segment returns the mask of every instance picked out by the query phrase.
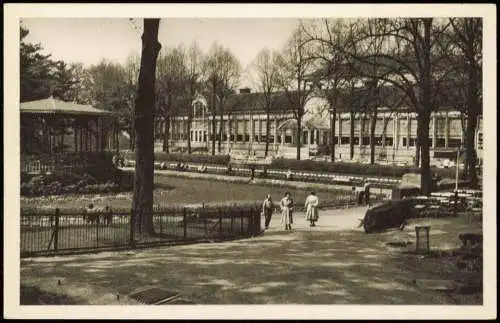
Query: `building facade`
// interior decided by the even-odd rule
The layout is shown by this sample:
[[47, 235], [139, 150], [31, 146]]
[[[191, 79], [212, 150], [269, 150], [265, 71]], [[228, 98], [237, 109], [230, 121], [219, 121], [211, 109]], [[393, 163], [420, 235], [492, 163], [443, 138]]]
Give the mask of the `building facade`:
[[[188, 116], [171, 117], [170, 132], [170, 146], [173, 151], [186, 149], [189, 137], [194, 151], [198, 150], [211, 151], [212, 139], [216, 139], [216, 152], [218, 153], [218, 141], [221, 140], [221, 153], [264, 155], [266, 140], [266, 127], [269, 127], [269, 155], [296, 159], [297, 135], [297, 127], [292, 112], [286, 110], [286, 102], [281, 98], [270, 111], [270, 115], [268, 119], [261, 94], [245, 91], [235, 95], [229, 99], [222, 117], [222, 136], [219, 135], [221, 120], [220, 114], [216, 115], [216, 134], [212, 134], [212, 114], [203, 97], [192, 102], [192, 113], [190, 133], [188, 133]], [[416, 112], [393, 112], [381, 108], [377, 114], [375, 133], [375, 160], [381, 163], [413, 163], [416, 152], [417, 126]], [[361, 114], [352, 114], [344, 108], [337, 112], [335, 119], [335, 132], [334, 136], [336, 160], [368, 162], [370, 154], [370, 116]], [[429, 138], [431, 161], [456, 156], [457, 149], [464, 147], [465, 127], [465, 120], [459, 111], [443, 107], [439, 111], [432, 114], [429, 131]], [[330, 153], [323, 153], [331, 146], [332, 136], [331, 132], [333, 119], [325, 99], [313, 98], [306, 106], [301, 129], [301, 159], [309, 159], [321, 152], [328, 157]], [[478, 158], [482, 160], [482, 117], [479, 118], [476, 133], [476, 147]], [[160, 122], [157, 134], [162, 138], [162, 130], [166, 128]], [[353, 142], [353, 157], [351, 160], [351, 139]], [[354, 133], [351, 138], [351, 127]]]

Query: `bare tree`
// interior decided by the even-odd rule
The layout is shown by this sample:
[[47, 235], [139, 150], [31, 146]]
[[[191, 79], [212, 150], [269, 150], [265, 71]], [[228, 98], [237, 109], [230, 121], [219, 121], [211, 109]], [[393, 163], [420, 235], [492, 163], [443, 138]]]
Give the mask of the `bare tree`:
[[[373, 29], [357, 28], [353, 30], [353, 43], [357, 45], [351, 47], [355, 50], [349, 51], [349, 55], [362, 65], [377, 66], [376, 75], [372, 74], [373, 70], [369, 68], [358, 68], [358, 71], [369, 77], [382, 80], [386, 83], [391, 84], [405, 95], [412, 108], [417, 114], [418, 121], [417, 132], [416, 165], [420, 164], [421, 156], [421, 181], [422, 193], [426, 195], [430, 194], [432, 187], [430, 168], [429, 141], [429, 127], [431, 113], [438, 108], [437, 94], [442, 88], [442, 81], [451, 70], [443, 62], [446, 52], [446, 45], [443, 41], [442, 35], [449, 25], [441, 21], [435, 22], [433, 18], [404, 18], [399, 19], [376, 19], [372, 22], [378, 27]], [[384, 39], [383, 53], [367, 54], [362, 51], [366, 44], [380, 39]]]
[[313, 48], [307, 43], [305, 35], [303, 31], [303, 27], [299, 25], [294, 32], [290, 39], [284, 47], [282, 53], [276, 58], [278, 70], [277, 77], [279, 88], [283, 91], [288, 102], [288, 107], [293, 114], [293, 117], [297, 124], [297, 132], [296, 136], [297, 148], [297, 152], [296, 156], [297, 160], [301, 160], [301, 142], [302, 122], [305, 112], [305, 106], [311, 97], [314, 89], [313, 84], [312, 72], [317, 68], [311, 52]]
[[466, 156], [464, 168], [464, 174], [470, 181], [471, 186], [477, 187], [478, 183], [476, 168], [475, 134], [477, 127], [478, 118], [482, 113], [482, 97], [481, 93], [482, 79], [482, 18], [450, 18], [451, 32], [449, 33], [454, 51], [449, 51], [451, 54], [450, 61], [456, 72], [454, 76], [455, 81], [463, 80], [458, 88], [462, 90], [454, 91], [459, 96], [458, 101], [464, 103], [458, 105], [462, 113], [466, 118], [466, 133], [465, 140]]
[[134, 227], [134, 232], [140, 235], [141, 239], [154, 235], [153, 218], [153, 199], [154, 159], [154, 139], [155, 95], [155, 85], [156, 63], [157, 58], [161, 45], [158, 40], [159, 19], [144, 19], [144, 31], [142, 37], [142, 47], [140, 71], [139, 75], [138, 90], [134, 113], [134, 120], [136, 148], [135, 153], [135, 173], [134, 188], [132, 206], [132, 219], [131, 223]]
[[[203, 60], [203, 54], [196, 41], [194, 41], [190, 46], [187, 51], [186, 63], [187, 67], [187, 91], [186, 95], [190, 102], [192, 102], [200, 89], [200, 79], [202, 71], [201, 68], [201, 64]], [[187, 115], [188, 119], [187, 126], [187, 146], [188, 154], [191, 154], [192, 150], [191, 145], [191, 126], [193, 115], [193, 110], [190, 104], [187, 108]]]
[[134, 110], [134, 106], [136, 99], [137, 84], [139, 76], [140, 64], [141, 59], [138, 54], [134, 53], [130, 53], [127, 57], [125, 65], [126, 76], [128, 88], [126, 101], [129, 108], [130, 118], [131, 119], [130, 126], [129, 134], [130, 136], [129, 147], [131, 151], [134, 151], [135, 143], [134, 117], [133, 116]]
[[[228, 95], [232, 93], [237, 85], [240, 71], [240, 65], [236, 57], [227, 49], [217, 43], [214, 43], [204, 61], [203, 65], [203, 69], [205, 73], [205, 78], [208, 89], [211, 95], [212, 123], [212, 155], [215, 155], [215, 143], [218, 136], [218, 151], [221, 152], [221, 144], [223, 128], [224, 103]], [[216, 137], [216, 116], [217, 104], [219, 108], [220, 122], [218, 134]]]
[[264, 99], [264, 107], [266, 114], [266, 133], [265, 154], [266, 158], [268, 155], [269, 147], [270, 125], [270, 112], [273, 105], [277, 88], [277, 69], [276, 62], [277, 52], [272, 52], [267, 48], [265, 48], [259, 52], [256, 58], [254, 65], [257, 71], [258, 83], [259, 90], [263, 93]]
[[225, 109], [225, 102], [228, 96], [234, 93], [238, 85], [241, 68], [241, 66], [238, 60], [230, 50], [226, 49], [221, 53], [220, 59], [221, 57], [221, 85], [217, 91], [217, 96], [219, 101], [220, 121], [219, 131], [218, 152], [221, 153], [221, 145], [223, 130], [223, 117]]
[[185, 93], [188, 75], [186, 63], [186, 53], [184, 48], [181, 45], [175, 48], [171, 48], [167, 49], [164, 55], [160, 55], [158, 62], [158, 92], [163, 98], [163, 104], [160, 110], [162, 111], [164, 124], [163, 141], [163, 151], [169, 152], [170, 130], [170, 125], [171, 117], [176, 114], [177, 107], [174, 106]]
[[335, 159], [335, 144], [336, 118], [339, 108], [345, 104], [346, 99], [345, 92], [351, 88], [353, 75], [351, 65], [346, 55], [338, 49], [348, 46], [349, 24], [343, 19], [323, 19], [320, 21], [315, 21], [307, 26], [302, 25], [306, 41], [311, 43], [313, 47], [311, 59], [316, 59], [320, 63], [320, 68], [315, 74], [315, 83], [319, 83], [322, 95], [327, 99], [331, 116], [331, 144], [330, 151], [332, 164]]

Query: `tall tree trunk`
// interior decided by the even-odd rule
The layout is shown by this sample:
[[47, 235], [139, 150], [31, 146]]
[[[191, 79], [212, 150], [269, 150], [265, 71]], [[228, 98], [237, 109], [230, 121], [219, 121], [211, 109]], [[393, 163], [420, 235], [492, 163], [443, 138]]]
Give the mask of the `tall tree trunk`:
[[[350, 149], [350, 159], [352, 160], [354, 157], [354, 121], [355, 123], [354, 116], [355, 118], [354, 112], [351, 111], [350, 116], [351, 114], [350, 131], [350, 137], [349, 141]], [[361, 120], [360, 121], [361, 123]]]
[[134, 187], [132, 207], [132, 223], [134, 226], [134, 237], [146, 238], [154, 235], [153, 218], [153, 201], [154, 159], [154, 131], [153, 127], [154, 123], [155, 105], [155, 84], [156, 62], [161, 45], [158, 40], [159, 19], [144, 19], [144, 31], [142, 37], [142, 48], [138, 90], [138, 95], [136, 102], [134, 113], [136, 149], [135, 158], [135, 172]]
[[267, 103], [266, 110], [266, 133], [265, 152], [265, 157], [269, 156], [268, 155], [269, 147], [269, 142], [270, 124], [270, 112], [269, 103]]
[[297, 119], [297, 133], [296, 140], [297, 138], [296, 147], [296, 159], [299, 160], [301, 159], [301, 146], [302, 128], [302, 115], [299, 115]]
[[171, 118], [169, 115], [165, 115], [164, 118], [165, 122], [164, 127], [163, 142], [162, 151], [168, 153], [170, 152], [170, 147], [169, 143], [170, 139], [170, 130], [171, 132], [170, 126]]
[[167, 95], [167, 99], [164, 116], [165, 123], [164, 128], [163, 141], [162, 150], [167, 153], [169, 153], [170, 129], [170, 124], [171, 118], [169, 113], [171, 108], [172, 95], [170, 93]]
[[[188, 154], [191, 154], [192, 153], [191, 142], [191, 125], [193, 117], [193, 107], [191, 106], [188, 107], [187, 122], [187, 150]], [[190, 95], [191, 101], [193, 100], [194, 96], [193, 90], [191, 90]], [[204, 120], [201, 121], [204, 122]], [[204, 133], [203, 136], [205, 135]]]
[[376, 106], [374, 111], [371, 117], [370, 128], [370, 164], [375, 164], [375, 134], [377, 118], [377, 110]]
[[466, 149], [466, 160], [465, 164], [468, 165], [468, 179], [472, 188], [478, 188], [478, 179], [476, 167], [476, 159], [475, 138], [475, 134], [477, 126], [477, 120], [478, 116], [474, 114], [469, 117], [467, 121]]
[[434, 105], [431, 96], [431, 90], [432, 86], [431, 79], [431, 67], [430, 63], [431, 51], [431, 40], [432, 18], [423, 18], [423, 31], [422, 56], [423, 60], [421, 77], [422, 95], [422, 102], [417, 131], [419, 131], [417, 141], [421, 145], [419, 150], [417, 146], [417, 156], [420, 149], [421, 157], [421, 182], [422, 194], [429, 196], [432, 189], [432, 181], [430, 167], [429, 131], [431, 111], [433, 111]]
[[419, 121], [422, 125], [418, 127], [419, 134], [418, 135], [420, 143], [421, 155], [421, 182], [422, 194], [428, 196], [432, 191], [432, 185], [430, 165], [430, 147], [428, 139], [429, 135], [430, 113], [423, 113]]
[[130, 135], [129, 142], [129, 147], [132, 152], [134, 152], [135, 148], [135, 118], [136, 117], [132, 116], [130, 132], [129, 137]]
[[221, 97], [220, 104], [220, 123], [219, 127], [218, 146], [218, 153], [221, 153], [221, 149], [223, 134], [223, 100]]
[[[336, 118], [337, 112], [335, 106], [332, 102], [330, 102], [331, 118], [331, 162], [334, 163], [335, 159], [335, 141], [336, 123]], [[341, 140], [341, 138], [338, 139]]]
[[[421, 142], [423, 139], [418, 137], [420, 136], [418, 135], [421, 124], [420, 119], [417, 123], [417, 139], [415, 143], [415, 152], [414, 167], [418, 167], [417, 168], [420, 166], [421, 148]], [[410, 138], [407, 139], [410, 140]]]
[[467, 53], [468, 61], [471, 63], [467, 72], [468, 76], [467, 103], [468, 116], [466, 142], [466, 160], [465, 164], [468, 166], [469, 170], [468, 178], [470, 182], [470, 186], [476, 188], [478, 187], [478, 180], [476, 168], [476, 156], [477, 158], [475, 147], [475, 133], [477, 126], [477, 121], [480, 109], [478, 93], [478, 84], [481, 84], [478, 72], [479, 69], [476, 64], [474, 53], [474, 41], [469, 41], [467, 45]]
[[216, 97], [215, 88], [213, 88], [212, 97], [212, 155], [215, 155], [215, 150], [216, 132]]

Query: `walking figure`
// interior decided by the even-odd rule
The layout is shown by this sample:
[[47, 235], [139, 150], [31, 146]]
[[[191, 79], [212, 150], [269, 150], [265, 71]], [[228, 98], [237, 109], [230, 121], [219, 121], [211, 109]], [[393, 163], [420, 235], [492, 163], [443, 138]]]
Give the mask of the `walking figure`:
[[280, 205], [282, 213], [281, 220], [281, 224], [285, 224], [285, 230], [289, 230], [293, 229], [291, 227], [292, 221], [291, 219], [293, 207], [293, 201], [290, 197], [290, 193], [286, 192], [284, 196], [281, 200]]
[[272, 215], [274, 208], [274, 204], [273, 202], [270, 194], [267, 194], [266, 197], [263, 202], [262, 209], [262, 214], [264, 215], [265, 219], [265, 229], [268, 229]]
[[364, 204], [368, 206], [371, 206], [370, 199], [370, 190], [371, 184], [369, 181], [365, 180], [364, 183], [364, 191], [363, 189], [364, 197]]
[[310, 222], [311, 227], [315, 226], [315, 222], [319, 219], [318, 212], [318, 208], [319, 200], [314, 191], [310, 193], [310, 195], [306, 198], [305, 205], [306, 211], [305, 215], [306, 219]]

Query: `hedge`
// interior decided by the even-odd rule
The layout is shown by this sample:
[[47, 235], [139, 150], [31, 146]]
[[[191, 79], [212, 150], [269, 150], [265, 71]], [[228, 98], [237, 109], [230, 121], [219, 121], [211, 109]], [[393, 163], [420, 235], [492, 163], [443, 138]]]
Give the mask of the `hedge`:
[[[308, 171], [332, 173], [355, 175], [390, 177], [395, 177], [400, 178], [407, 173], [420, 173], [420, 168], [395, 166], [391, 165], [386, 165], [351, 163], [347, 163], [337, 162], [333, 163], [322, 161], [303, 160], [283, 159], [274, 159], [270, 166], [271, 169], [289, 169], [293, 171]], [[430, 170], [443, 177], [455, 177], [455, 169], [439, 169], [435, 168]]]
[[[226, 165], [230, 162], [230, 155], [217, 155], [195, 154], [185, 154], [175, 153], [155, 152], [155, 161], [160, 162], [177, 162], [206, 164], [221, 165]], [[135, 160], [135, 152], [125, 152], [124, 155], [125, 159]]]
[[[385, 165], [353, 163], [338, 162], [332, 163], [324, 161], [301, 160], [287, 159], [280, 158], [273, 160], [268, 169], [281, 170], [306, 171], [352, 175], [372, 176], [401, 178], [405, 173], [420, 173], [420, 168], [412, 167], [405, 167], [390, 165]], [[222, 165], [226, 166], [230, 161], [230, 155], [208, 155], [194, 154], [190, 155], [186, 154], [177, 154], [173, 153], [169, 154], [162, 152], [155, 152], [155, 162], [178, 162], [213, 165]], [[455, 168], [446, 168], [442, 169], [436, 168], [431, 168], [432, 172], [444, 178], [455, 178]], [[127, 151], [124, 155], [125, 159], [131, 160], [135, 160], [135, 154]]]

